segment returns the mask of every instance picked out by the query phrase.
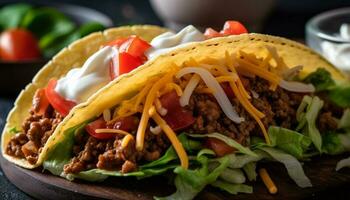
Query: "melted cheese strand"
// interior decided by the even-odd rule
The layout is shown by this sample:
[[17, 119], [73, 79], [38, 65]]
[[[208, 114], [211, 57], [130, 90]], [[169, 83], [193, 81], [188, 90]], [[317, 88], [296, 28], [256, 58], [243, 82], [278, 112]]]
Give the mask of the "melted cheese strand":
[[188, 67], [181, 69], [176, 75], [177, 78], [181, 78], [183, 75], [191, 73], [195, 73], [199, 75], [208, 87], [212, 88], [213, 90], [213, 95], [216, 99], [218, 103], [227, 117], [233, 121], [237, 123], [241, 123], [245, 119], [240, 117], [232, 105], [224, 91], [213, 75], [207, 70], [202, 68], [191, 67]]
[[154, 84], [147, 95], [142, 114], [140, 122], [138, 128], [136, 136], [136, 148], [138, 151], [142, 151], [144, 146], [144, 142], [145, 132], [148, 124], [149, 118], [149, 111], [154, 101], [157, 97], [158, 91], [168, 83], [171, 82], [173, 76], [175, 72], [173, 71], [166, 74], [155, 83]]
[[125, 135], [130, 135], [130, 133], [126, 132], [126, 131], [118, 129], [96, 129], [95, 132], [98, 133], [113, 133]]
[[180, 100], [180, 105], [183, 107], [189, 104], [189, 101], [192, 94], [194, 90], [198, 84], [200, 80], [200, 77], [196, 74], [194, 74], [191, 78], [187, 85], [186, 86], [184, 90], [184, 92], [182, 96], [181, 95], [179, 102]]
[[170, 141], [176, 152], [177, 153], [181, 163], [181, 166], [185, 169], [187, 169], [189, 164], [188, 157], [186, 152], [183, 146], [179, 140], [178, 139], [176, 134], [169, 126], [159, 115], [157, 112], [154, 112], [152, 116], [152, 119], [159, 125]]

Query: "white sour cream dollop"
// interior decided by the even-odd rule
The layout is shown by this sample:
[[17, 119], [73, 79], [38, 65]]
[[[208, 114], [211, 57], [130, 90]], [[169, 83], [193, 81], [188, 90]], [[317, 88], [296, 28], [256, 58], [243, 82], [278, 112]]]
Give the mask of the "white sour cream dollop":
[[[76, 68], [69, 71], [66, 76], [58, 80], [55, 90], [58, 94], [68, 100], [80, 103], [85, 101], [93, 94], [110, 82], [109, 66], [112, 59], [118, 59], [118, 48], [106, 46], [95, 53], [90, 57], [87, 60], [81, 68]], [[159, 55], [180, 47], [185, 44], [192, 42], [202, 41], [206, 39], [203, 34], [193, 26], [189, 25], [176, 34], [171, 32], [167, 32], [158, 36], [151, 41], [151, 48], [145, 53], [148, 59], [151, 60]], [[114, 64], [117, 63], [118, 60], [113, 60]]]
[[81, 68], [75, 68], [69, 71], [66, 76], [58, 80], [55, 90], [56, 92], [66, 99], [79, 103], [86, 101], [89, 97], [101, 88], [110, 82], [111, 80], [109, 72], [109, 68], [110, 62], [112, 58], [117, 57], [118, 52], [118, 48], [106, 46], [95, 53], [90, 57], [89, 57]]
[[188, 25], [179, 32], [176, 34], [171, 32], [167, 32], [160, 35], [155, 38], [151, 41], [151, 45], [152, 47], [146, 52], [146, 56], [147, 56], [149, 60], [156, 57], [161, 54], [163, 54], [172, 50], [180, 47], [191, 42], [195, 42], [204, 41], [205, 39], [205, 35], [193, 26], [192, 25]]

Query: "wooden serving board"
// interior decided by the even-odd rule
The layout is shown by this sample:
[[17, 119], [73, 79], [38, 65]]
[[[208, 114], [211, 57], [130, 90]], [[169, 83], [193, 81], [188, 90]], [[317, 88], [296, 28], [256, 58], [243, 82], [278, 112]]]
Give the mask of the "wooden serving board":
[[[71, 182], [59, 177], [54, 176], [46, 172], [42, 173], [42, 169], [32, 170], [23, 169], [7, 161], [0, 154], [0, 164], [4, 173], [10, 181], [20, 189], [31, 196], [40, 199], [96, 199], [100, 198], [107, 199], [119, 199], [124, 200], [135, 199], [144, 200], [153, 199], [153, 196], [164, 196], [170, 194], [175, 191], [175, 187], [171, 185], [165, 177], [157, 177], [141, 180], [137, 180], [133, 178], [111, 178], [99, 183], [92, 183], [81, 181]], [[337, 161], [344, 157], [340, 156], [330, 157], [326, 156], [314, 159], [304, 164], [305, 173], [311, 180], [314, 187], [310, 188], [298, 188], [288, 176], [286, 171], [282, 164], [274, 163], [268, 163], [264, 164], [278, 188], [278, 193], [274, 195], [269, 194], [259, 178], [255, 183], [247, 183], [254, 186], [254, 194], [248, 194], [231, 195], [212, 187], [208, 187], [198, 195], [197, 199], [281, 199], [350, 199], [350, 169], [342, 169], [339, 173], [334, 170]]]

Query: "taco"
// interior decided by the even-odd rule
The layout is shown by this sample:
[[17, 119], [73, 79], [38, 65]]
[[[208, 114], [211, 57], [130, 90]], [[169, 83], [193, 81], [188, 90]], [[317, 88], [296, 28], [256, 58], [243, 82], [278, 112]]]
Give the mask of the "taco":
[[[138, 42], [138, 45], [128, 45], [139, 47], [145, 45], [155, 37], [167, 30], [157, 26], [137, 25], [109, 29], [103, 32], [95, 33], [75, 42], [68, 47], [64, 49], [43, 67], [33, 79], [33, 81], [21, 92], [16, 101], [13, 108], [8, 116], [6, 124], [2, 134], [2, 154], [8, 160], [16, 164], [26, 168], [34, 168], [42, 163], [43, 154], [42, 149], [46, 147], [50, 137], [60, 125], [65, 117], [74, 106], [85, 101], [92, 95], [102, 87], [122, 73], [114, 73], [113, 78], [110, 78], [108, 70], [109, 63], [112, 59], [113, 55], [118, 53], [115, 43], [119, 41], [127, 42]], [[137, 60], [132, 67], [136, 67], [145, 62]], [[131, 66], [124, 66], [124, 73], [128, 72], [126, 68]], [[84, 80], [84, 77], [90, 77], [90, 80]], [[75, 74], [75, 81], [71, 80]], [[79, 73], [81, 79], [77, 78]], [[141, 53], [140, 49], [137, 53]]]
[[[59, 175], [71, 180], [78, 178], [90, 181], [99, 181], [111, 176], [131, 176], [142, 178], [168, 173], [176, 175], [175, 182], [177, 189], [168, 199], [193, 199], [207, 184], [233, 194], [240, 192], [252, 193], [252, 187], [246, 184], [246, 180], [252, 181], [256, 179], [256, 163], [264, 160], [281, 162], [285, 166], [290, 177], [299, 187], [309, 187], [313, 185], [305, 174], [299, 159], [310, 159], [311, 155], [330, 154], [338, 154], [349, 150], [349, 113], [350, 99], [347, 92], [349, 88], [346, 77], [322, 57], [304, 45], [279, 37], [252, 33], [216, 38], [201, 42], [186, 45], [161, 55], [103, 88], [86, 102], [74, 108], [52, 139], [52, 143], [46, 155], [43, 167], [55, 175]], [[265, 169], [258, 172], [273, 194], [277, 190]]]

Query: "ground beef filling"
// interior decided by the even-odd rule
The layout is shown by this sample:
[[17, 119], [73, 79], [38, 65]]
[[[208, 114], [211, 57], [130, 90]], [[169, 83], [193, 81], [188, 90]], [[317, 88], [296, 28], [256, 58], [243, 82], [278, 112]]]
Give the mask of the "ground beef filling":
[[67, 173], [80, 173], [79, 172], [95, 168], [110, 170], [118, 170], [124, 173], [135, 171], [137, 168], [137, 163], [148, 162], [158, 159], [169, 146], [169, 142], [164, 134], [155, 135], [151, 133], [146, 133], [144, 150], [140, 152], [136, 150], [134, 141], [129, 142], [127, 146], [123, 148], [121, 144], [122, 142], [123, 136], [119, 137], [117, 136], [111, 139], [101, 140], [94, 138], [87, 134], [76, 136], [76, 140], [73, 149], [74, 158], [68, 164], [64, 166], [64, 172]]
[[[137, 164], [143, 161], [152, 161], [158, 159], [169, 146], [169, 141], [163, 134], [157, 135], [150, 133], [146, 133], [145, 146], [145, 150], [141, 152], [136, 151], [134, 142], [129, 143], [127, 147], [121, 149], [121, 144], [122, 138], [117, 137], [107, 140], [99, 140], [87, 135], [76, 137], [76, 142], [74, 148], [74, 157], [69, 164], [65, 165], [64, 169], [65, 173], [76, 173], [86, 170], [96, 168], [111, 170], [119, 170], [123, 173], [134, 171], [137, 169]], [[251, 135], [263, 136], [261, 130], [257, 123], [241, 105], [237, 99], [232, 99], [232, 103], [239, 115], [245, 118], [244, 122], [237, 124], [227, 118], [213, 96], [209, 94], [201, 94], [194, 92], [190, 98], [190, 102], [186, 109], [190, 111], [195, 118], [195, 123], [183, 131], [191, 133], [204, 134], [209, 133], [218, 132], [236, 140], [243, 145], [247, 145], [247, 138]], [[268, 82], [259, 78], [244, 81], [246, 90], [251, 93], [252, 97], [251, 102], [256, 108], [265, 114], [265, 116], [262, 121], [266, 128], [272, 125], [278, 125], [282, 127], [291, 129], [297, 126], [296, 115], [296, 111], [302, 100], [305, 94], [288, 92], [278, 87], [275, 91], [270, 91]], [[336, 128], [332, 120], [332, 108], [326, 107], [322, 110], [318, 120], [320, 123], [327, 122], [321, 129], [332, 129]]]
[[48, 139], [52, 134], [59, 123], [62, 121], [63, 117], [50, 106], [49, 106], [44, 115], [36, 115], [33, 108], [30, 112], [30, 117], [26, 118], [22, 126], [22, 131], [14, 135], [11, 139], [6, 148], [6, 154], [19, 158], [25, 158], [30, 164], [34, 164], [37, 162], [38, 156]]
[[[188, 131], [192, 133], [207, 133], [218, 132], [230, 137], [242, 144], [246, 144], [249, 135], [262, 135], [261, 130], [257, 123], [243, 107], [237, 99], [232, 99], [231, 102], [241, 117], [244, 117], [245, 121], [239, 124], [237, 124], [232, 121], [225, 115], [215, 99], [212, 95], [194, 93], [191, 97], [189, 107], [193, 112], [196, 119], [195, 124]], [[244, 81], [246, 90], [251, 93], [250, 96], [252, 97], [251, 102], [256, 108], [265, 114], [265, 117], [261, 120], [266, 127], [277, 124], [283, 127], [288, 128], [294, 127], [297, 124], [296, 119], [296, 111], [304, 95], [305, 94], [287, 92], [281, 88], [277, 88], [274, 92], [269, 89], [269, 83], [261, 79], [258, 78]], [[253, 90], [254, 96], [252, 93]]]

